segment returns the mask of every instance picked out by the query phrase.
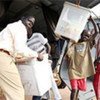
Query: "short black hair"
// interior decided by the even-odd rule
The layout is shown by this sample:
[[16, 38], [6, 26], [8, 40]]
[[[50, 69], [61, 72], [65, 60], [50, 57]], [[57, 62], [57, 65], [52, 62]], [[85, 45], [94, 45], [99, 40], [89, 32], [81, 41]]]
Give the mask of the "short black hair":
[[36, 18], [33, 16], [24, 16], [22, 17], [21, 18], [22, 23], [23, 22], [31, 18]]

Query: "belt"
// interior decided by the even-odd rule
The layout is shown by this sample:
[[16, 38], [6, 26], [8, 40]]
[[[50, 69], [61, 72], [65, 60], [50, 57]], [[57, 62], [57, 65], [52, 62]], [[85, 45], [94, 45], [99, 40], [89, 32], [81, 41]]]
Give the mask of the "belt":
[[10, 55], [10, 54], [7, 50], [1, 49], [0, 48], [0, 52], [3, 52], [9, 55]]

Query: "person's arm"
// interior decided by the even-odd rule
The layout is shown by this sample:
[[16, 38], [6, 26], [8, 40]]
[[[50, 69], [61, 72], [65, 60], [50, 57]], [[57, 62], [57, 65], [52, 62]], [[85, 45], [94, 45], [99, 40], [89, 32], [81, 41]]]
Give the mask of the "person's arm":
[[47, 43], [45, 44], [46, 50], [47, 54], [48, 52], [49, 59], [53, 59], [51, 57], [50, 51], [51, 53], [51, 47], [49, 43]]
[[49, 43], [46, 43], [45, 46], [47, 50], [47, 52], [49, 55], [51, 51], [51, 47]]
[[100, 33], [100, 23], [97, 23], [97, 24], [99, 31], [99, 35]]
[[[90, 15], [89, 22], [90, 20], [93, 25], [94, 29], [95, 30], [91, 32], [90, 42], [91, 41], [93, 41], [97, 35], [98, 33], [97, 26], [95, 22], [91, 16]], [[95, 33], [92, 33], [93, 32]]]
[[[14, 41], [15, 43], [15, 51], [17, 51], [17, 53], [24, 55], [22, 56], [31, 57], [38, 57], [38, 56], [37, 52], [32, 50], [28, 47], [26, 43], [27, 39], [27, 37], [23, 35], [24, 36], [19, 35], [18, 34], [14, 40], [16, 41]], [[19, 39], [20, 36], [21, 39]]]
[[34, 51], [29, 48], [26, 43], [27, 41], [27, 32], [25, 27], [21, 22], [21, 21], [18, 22], [9, 26], [8, 28], [10, 31], [13, 42], [13, 45], [14, 53], [16, 53], [15, 58], [17, 55], [17, 54], [21, 55], [23, 58], [23, 56], [26, 57], [38, 57], [38, 56], [37, 52]]
[[[97, 64], [98, 63], [100, 63], [100, 59], [99, 54], [98, 54], [100, 49], [99, 48], [99, 44], [100, 46], [99, 41], [100, 38], [99, 38], [96, 45], [97, 56], [94, 62], [95, 67]], [[98, 28], [99, 32], [100, 35], [100, 23], [97, 23]]]

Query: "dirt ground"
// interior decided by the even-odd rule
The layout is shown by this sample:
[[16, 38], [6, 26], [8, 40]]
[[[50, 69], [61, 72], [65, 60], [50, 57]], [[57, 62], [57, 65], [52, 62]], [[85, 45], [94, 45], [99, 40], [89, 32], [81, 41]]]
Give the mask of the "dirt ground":
[[[70, 100], [70, 90], [66, 87], [63, 89], [59, 89], [60, 93], [62, 97], [62, 100]], [[0, 100], [6, 100], [3, 95], [1, 90], [0, 92]], [[50, 100], [54, 100], [54, 96], [51, 90], [51, 94], [50, 98], [51, 96]], [[27, 96], [27, 100], [31, 100], [31, 97], [29, 96]], [[92, 100], [96, 100], [95, 96]]]

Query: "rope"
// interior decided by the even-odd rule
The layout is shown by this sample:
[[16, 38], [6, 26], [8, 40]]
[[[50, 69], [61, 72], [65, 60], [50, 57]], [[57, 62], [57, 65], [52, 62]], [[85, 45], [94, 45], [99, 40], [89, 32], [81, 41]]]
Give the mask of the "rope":
[[76, 0], [76, 4], [79, 8], [81, 2], [79, 1], [81, 0]]

